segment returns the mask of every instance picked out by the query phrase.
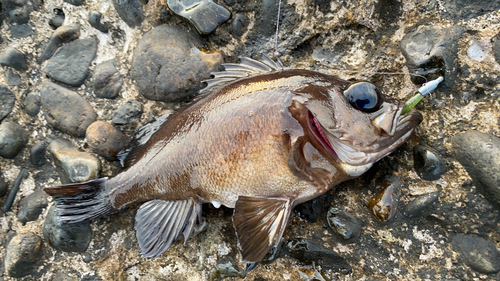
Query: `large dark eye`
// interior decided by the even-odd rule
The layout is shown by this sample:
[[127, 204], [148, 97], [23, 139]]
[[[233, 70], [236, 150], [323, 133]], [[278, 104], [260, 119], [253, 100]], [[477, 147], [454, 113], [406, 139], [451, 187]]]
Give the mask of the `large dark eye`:
[[374, 112], [378, 110], [383, 102], [383, 99], [380, 90], [372, 84], [367, 82], [359, 82], [361, 83], [356, 83], [350, 86], [344, 93], [350, 104], [355, 108], [360, 110], [364, 112]]

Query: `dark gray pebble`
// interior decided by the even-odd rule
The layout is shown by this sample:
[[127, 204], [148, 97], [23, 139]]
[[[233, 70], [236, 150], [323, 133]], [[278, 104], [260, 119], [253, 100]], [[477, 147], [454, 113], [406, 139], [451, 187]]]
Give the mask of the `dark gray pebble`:
[[8, 66], [20, 71], [26, 71], [28, 68], [28, 63], [25, 54], [12, 47], [7, 47], [4, 51], [0, 57], [0, 64], [4, 66]]
[[175, 13], [180, 16], [185, 18], [192, 23], [200, 34], [209, 34], [220, 24], [228, 20], [231, 14], [227, 9], [215, 3], [211, 0], [186, 1], [180, 0], [168, 0], [168, 7]]
[[196, 48], [202, 48], [202, 42], [197, 34], [180, 26], [170, 26], [162, 25], [154, 28], [142, 37], [134, 51], [131, 72], [131, 76], [135, 81], [141, 94], [146, 98], [159, 101], [171, 101], [180, 99], [190, 95], [194, 95], [196, 91], [202, 88], [202, 80], [210, 78], [210, 72], [217, 71], [219, 66], [222, 61], [222, 55], [219, 53], [204, 53]]
[[495, 207], [500, 210], [500, 177], [497, 175], [500, 175], [500, 139], [492, 135], [475, 131], [467, 131], [456, 135], [452, 138], [453, 150], [456, 158], [466, 170], [472, 179], [474, 184], [479, 192]]
[[415, 146], [413, 149], [414, 167], [417, 173], [422, 180], [432, 181], [440, 179], [443, 174], [447, 171], [446, 163], [436, 152], [429, 148], [424, 146]]
[[498, 62], [496, 63], [500, 63], [500, 33], [499, 33], [491, 39], [492, 43], [492, 48], [495, 59]]
[[71, 4], [75, 6], [79, 6], [83, 5], [85, 1], [83, 0], [64, 0], [64, 2]]
[[64, 139], [54, 139], [48, 147], [50, 154], [53, 159], [63, 184], [88, 181], [89, 180], [99, 178], [101, 169], [101, 165], [99, 159], [91, 153], [81, 151], [69, 141]]
[[13, 71], [12, 69], [8, 69], [5, 71], [5, 75], [7, 82], [7, 84], [10, 86], [17, 86], [21, 85], [22, 81], [21, 76]]
[[233, 33], [239, 36], [241, 36], [246, 28], [248, 24], [248, 19], [244, 13], [239, 13], [237, 14], [236, 14], [232, 23], [232, 25]]
[[114, 4], [115, 9], [120, 17], [126, 24], [132, 28], [137, 27], [135, 26], [140, 26], [145, 17], [142, 9], [143, 3], [139, 0], [127, 0], [129, 1], [112, 0], [113, 6]]
[[52, 204], [47, 214], [43, 227], [43, 235], [45, 239], [52, 247], [65, 252], [85, 252], [91, 240], [92, 234], [89, 222], [73, 224], [63, 224], [56, 212], [56, 206]]
[[436, 202], [437, 202], [440, 195], [440, 192], [433, 192], [427, 194], [421, 195], [412, 200], [405, 208], [404, 214], [409, 217], [415, 217], [420, 215], [427, 207]]
[[23, 24], [28, 23], [30, 18], [30, 14], [33, 10], [37, 10], [41, 2], [34, 0], [2, 0], [2, 7], [10, 19], [14, 22], [19, 25]]
[[105, 24], [101, 23], [101, 20], [102, 14], [98, 12], [92, 11], [89, 15], [89, 16], [88, 20], [91, 26], [95, 28], [104, 33], [108, 33], [109, 29], [108, 28]]
[[102, 63], [97, 66], [93, 75], [94, 79], [94, 92], [97, 97], [102, 98], [106, 98], [111, 99], [117, 97], [121, 88], [123, 82], [123, 78], [116, 68], [115, 64], [116, 62], [115, 60], [111, 60]]
[[124, 124], [128, 124], [135, 121], [139, 120], [142, 115], [143, 111], [142, 104], [135, 100], [128, 100], [124, 105], [119, 108], [113, 113], [113, 117], [112, 119], [113, 123], [120, 125]]
[[10, 89], [5, 86], [1, 84], [0, 85], [0, 121], [6, 117], [12, 110], [14, 106], [15, 102], [16, 99], [14, 94]]
[[41, 106], [44, 111], [44, 115], [49, 125], [68, 134], [79, 137], [84, 137], [87, 127], [97, 119], [97, 115], [90, 103], [78, 94], [54, 83], [50, 82], [47, 82], [42, 85], [41, 92]]
[[362, 228], [361, 222], [356, 218], [348, 212], [342, 211], [335, 207], [331, 207], [328, 211], [326, 216], [326, 220], [331, 229], [343, 242], [352, 243], [357, 241], [361, 234]]
[[7, 198], [4, 203], [3, 210], [5, 212], [11, 211], [10, 210], [19, 190], [22, 181], [28, 174], [28, 172], [23, 168], [19, 173], [7, 197]]
[[52, 28], [56, 29], [63, 25], [65, 18], [65, 14], [63, 10], [59, 8], [54, 8], [53, 10], [54, 16], [49, 20], [49, 24]]
[[116, 160], [116, 156], [127, 144], [125, 135], [111, 124], [103, 121], [96, 121], [89, 126], [86, 133], [86, 139], [87, 143], [92, 151], [98, 154], [111, 161]]
[[29, 139], [29, 135], [21, 126], [16, 123], [12, 122], [2, 122], [0, 125], [0, 156], [3, 157], [12, 159], [24, 148], [27, 143]]
[[48, 143], [44, 141], [40, 141], [34, 145], [31, 149], [30, 154], [30, 160], [32, 164], [36, 167], [40, 167], [45, 164], [47, 160], [46, 155], [46, 149], [48, 145]]
[[58, 47], [64, 43], [72, 41], [80, 37], [80, 25], [77, 23], [73, 23], [68, 25], [64, 25], [56, 29], [49, 39], [48, 43], [45, 46], [42, 53], [38, 59], [37, 58], [37, 63], [41, 64], [48, 59], [51, 58], [58, 48]]
[[39, 216], [42, 212], [44, 208], [46, 208], [49, 202], [47, 194], [42, 190], [38, 190], [20, 200], [19, 204], [19, 208], [17, 216], [20, 222], [24, 224], [24, 223], [37, 220]]
[[33, 274], [37, 263], [39, 261], [42, 254], [43, 242], [39, 236], [29, 231], [28, 233], [18, 234], [11, 239], [6, 248], [5, 265], [5, 272], [9, 277], [19, 278]]
[[29, 115], [33, 117], [34, 117], [38, 114], [40, 110], [41, 102], [40, 94], [35, 92], [32, 92], [28, 93], [23, 103], [23, 110]]
[[494, 243], [479, 236], [471, 234], [458, 234], [453, 237], [452, 243], [452, 247], [454, 251], [458, 252], [463, 260], [463, 262], [473, 269], [481, 273], [491, 274], [492, 273], [496, 273], [500, 271], [500, 255], [497, 250], [495, 243]]
[[97, 52], [97, 40], [94, 36], [90, 38], [79, 39], [63, 45], [55, 53], [50, 59], [48, 59], [46, 64], [43, 68], [43, 72], [56, 81], [77, 87], [83, 84], [89, 72], [89, 67]]
[[34, 33], [34, 29], [28, 24], [22, 24], [20, 25], [10, 25], [9, 28], [10, 33], [12, 38], [16, 39], [29, 37], [30, 36]]
[[2, 172], [0, 170], [0, 198], [4, 196], [7, 192], [8, 188], [8, 184], [5, 180]]

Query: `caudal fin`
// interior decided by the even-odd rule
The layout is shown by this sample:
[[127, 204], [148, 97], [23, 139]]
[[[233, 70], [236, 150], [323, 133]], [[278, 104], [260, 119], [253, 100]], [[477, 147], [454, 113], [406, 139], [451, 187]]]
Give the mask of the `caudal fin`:
[[70, 224], [84, 222], [112, 213], [116, 211], [111, 205], [108, 199], [103, 194], [103, 192], [107, 183], [107, 178], [101, 178], [81, 183], [69, 184], [58, 186], [44, 188], [44, 191], [53, 197], [57, 204], [56, 211], [59, 215], [62, 222]]

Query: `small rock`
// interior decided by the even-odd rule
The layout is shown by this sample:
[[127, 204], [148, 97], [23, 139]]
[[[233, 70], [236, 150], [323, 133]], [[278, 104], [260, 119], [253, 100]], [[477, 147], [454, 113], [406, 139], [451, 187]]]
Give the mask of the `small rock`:
[[142, 37], [134, 51], [131, 73], [131, 77], [135, 80], [140, 92], [146, 98], [159, 101], [171, 101], [180, 99], [190, 95], [194, 95], [196, 91], [202, 88], [201, 81], [210, 77], [210, 73], [217, 70], [222, 61], [222, 55], [216, 52], [212, 53], [205, 53], [199, 50], [202, 46], [202, 41], [196, 34], [180, 26], [170, 26], [162, 25], [154, 28]]
[[43, 72], [56, 81], [77, 87], [83, 84], [84, 81], [88, 75], [90, 63], [91, 63], [95, 56], [97, 51], [97, 40], [94, 36], [90, 38], [76, 40], [61, 46], [51, 58], [47, 60], [45, 67], [43, 68]]
[[39, 216], [42, 212], [44, 208], [46, 208], [49, 202], [47, 194], [42, 190], [38, 190], [20, 200], [19, 205], [19, 210], [17, 216], [20, 222], [24, 224], [27, 222], [37, 220]]
[[114, 4], [115, 9], [120, 17], [129, 27], [133, 28], [137, 26], [140, 26], [145, 17], [142, 8], [142, 4], [140, 0], [127, 0], [129, 1], [112, 0], [113, 6]]
[[437, 202], [440, 195], [440, 192], [434, 192], [422, 195], [421, 195], [416, 198], [409, 203], [406, 207], [404, 212], [406, 216], [410, 217], [414, 217], [419, 216], [422, 212], [422, 211], [435, 202]]
[[52, 205], [47, 214], [43, 227], [43, 235], [45, 239], [52, 247], [65, 252], [85, 252], [91, 240], [92, 234], [89, 222], [73, 224], [63, 224], [60, 219], [55, 210], [55, 205]]
[[25, 54], [11, 47], [7, 47], [0, 57], [0, 64], [4, 66], [9, 66], [17, 70], [22, 71], [26, 71], [28, 68], [28, 63]]
[[116, 160], [116, 156], [127, 144], [127, 142], [124, 134], [112, 125], [106, 122], [102, 121], [96, 121], [89, 126], [86, 133], [86, 139], [89, 146], [92, 151], [98, 154], [111, 161]]
[[476, 235], [468, 234], [458, 234], [453, 237], [452, 244], [453, 250], [459, 253], [466, 265], [479, 272], [488, 274], [500, 272], [500, 255], [497, 250], [496, 245], [492, 242]]
[[95, 28], [104, 33], [108, 33], [109, 29], [108, 28], [105, 24], [101, 23], [101, 20], [102, 14], [98, 12], [92, 11], [89, 15], [89, 16], [88, 20], [91, 26]]
[[10, 89], [5, 86], [1, 84], [0, 85], [0, 121], [6, 117], [12, 110], [14, 106], [15, 102], [16, 99], [14, 94]]
[[0, 156], [11, 159], [15, 158], [18, 153], [24, 148], [27, 143], [29, 139], [29, 135], [21, 126], [16, 123], [10, 122], [2, 122], [0, 125]]
[[248, 19], [244, 13], [239, 13], [237, 14], [236, 14], [232, 23], [232, 25], [233, 33], [239, 36], [240, 36], [244, 33], [244, 29], [247, 27], [248, 23]]
[[28, 24], [23, 24], [19, 25], [10, 25], [9, 28], [10, 33], [12, 38], [17, 39], [21, 38], [25, 38], [31, 36], [34, 32], [33, 28]]
[[341, 211], [337, 208], [333, 207], [328, 210], [326, 217], [326, 221], [335, 234], [344, 242], [351, 243], [357, 241], [361, 234], [362, 228], [361, 222], [356, 218], [349, 213], [344, 211]]
[[393, 176], [388, 180], [384, 181], [381, 185], [382, 190], [377, 194], [370, 199], [368, 205], [370, 211], [375, 218], [380, 222], [386, 222], [394, 217], [397, 207], [399, 200], [398, 194], [402, 184], [400, 180], [397, 176]]
[[8, 188], [8, 184], [5, 180], [3, 176], [3, 173], [0, 172], [0, 198], [4, 196], [7, 192]]
[[123, 77], [118, 71], [115, 66], [115, 60], [111, 60], [102, 63], [97, 66], [95, 70], [94, 79], [94, 92], [98, 98], [106, 98], [110, 99], [115, 98], [118, 94], [121, 88], [123, 81]]
[[61, 178], [61, 182], [64, 184], [88, 181], [89, 180], [99, 178], [101, 169], [101, 165], [98, 158], [90, 153], [81, 151], [69, 141], [61, 138], [52, 141], [48, 147], [51, 156], [54, 160], [58, 172]]
[[36, 263], [38, 262], [42, 254], [43, 242], [41, 238], [32, 232], [27, 232], [29, 233], [18, 234], [11, 239], [7, 246], [5, 260], [5, 273], [9, 275], [10, 277], [19, 278], [30, 275], [34, 273]]
[[447, 169], [445, 162], [436, 152], [431, 149], [424, 146], [415, 146], [413, 150], [414, 166], [415, 169], [420, 178], [424, 179], [422, 180], [432, 181], [440, 179], [442, 174], [446, 173]]
[[64, 0], [64, 2], [71, 4], [75, 6], [79, 6], [83, 5], [85, 1], [83, 0]]
[[218, 263], [217, 264], [210, 274], [210, 279], [211, 281], [222, 280], [228, 277], [240, 277], [244, 273], [243, 272], [238, 266], [236, 262], [232, 259], [228, 260], [230, 261]]
[[483, 133], [476, 131], [467, 131], [457, 134], [452, 138], [453, 150], [456, 158], [467, 171], [478, 191], [495, 207], [500, 210], [500, 177], [497, 175], [500, 175], [500, 139], [492, 135]]
[[228, 20], [231, 14], [227, 9], [215, 3], [211, 0], [199, 0], [195, 1], [191, 0], [168, 0], [167, 3], [169, 8], [175, 13], [191, 22], [200, 34], [209, 34], [220, 24]]
[[143, 113], [142, 104], [135, 100], [128, 100], [125, 104], [116, 110], [113, 114], [113, 123], [120, 125], [124, 124], [128, 124], [135, 121], [139, 120]]
[[69, 42], [76, 39], [80, 37], [80, 25], [77, 23], [73, 23], [68, 25], [64, 25], [56, 29], [51, 36], [40, 57], [38, 59], [36, 63], [41, 64], [48, 59], [51, 58], [58, 48], [58, 47], [64, 43]]
[[40, 141], [32, 147], [30, 155], [30, 159], [32, 164], [36, 167], [40, 167], [46, 163], [46, 149], [48, 145], [45, 141]]
[[65, 18], [65, 14], [63, 10], [59, 8], [54, 8], [53, 10], [54, 16], [49, 20], [49, 24], [52, 28], [56, 29], [63, 25]]
[[26, 97], [23, 103], [23, 108], [26, 113], [31, 116], [34, 117], [38, 114], [40, 110], [41, 102], [40, 94], [35, 92], [30, 92]]
[[496, 63], [500, 63], [500, 33], [499, 33], [491, 39], [492, 43], [492, 49], [495, 59], [498, 62]]
[[12, 69], [8, 69], [5, 71], [5, 75], [7, 82], [7, 84], [10, 86], [17, 86], [21, 85], [22, 81], [21, 76], [13, 71]]
[[30, 14], [33, 10], [37, 10], [40, 3], [38, 1], [24, 0], [3, 0], [2, 3], [3, 9], [13, 22], [14, 22], [18, 25], [29, 23], [28, 22], [30, 18]]
[[48, 123], [55, 128], [71, 135], [84, 138], [87, 127], [97, 119], [97, 115], [90, 103], [76, 93], [63, 87], [51, 82], [47, 82], [42, 85], [41, 92], [41, 106], [44, 111], [44, 115]]

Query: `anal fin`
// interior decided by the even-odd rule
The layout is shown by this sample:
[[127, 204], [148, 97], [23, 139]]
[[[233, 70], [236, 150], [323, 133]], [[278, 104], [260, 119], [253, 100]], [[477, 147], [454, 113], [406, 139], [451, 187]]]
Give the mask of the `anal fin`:
[[191, 199], [176, 201], [154, 200], [144, 203], [137, 212], [135, 219], [135, 226], [136, 234], [141, 254], [147, 257], [155, 257], [160, 255], [166, 251], [171, 245], [177, 241], [181, 233], [185, 236], [185, 244], [190, 236], [196, 223], [197, 218], [201, 217], [201, 204], [197, 203], [194, 199], [190, 198]]
[[248, 263], [257, 263], [266, 255], [270, 248], [277, 246], [284, 231], [292, 208], [292, 200], [285, 198], [261, 198], [240, 196], [237, 201], [235, 206], [233, 220], [238, 240], [238, 245], [244, 261]]

